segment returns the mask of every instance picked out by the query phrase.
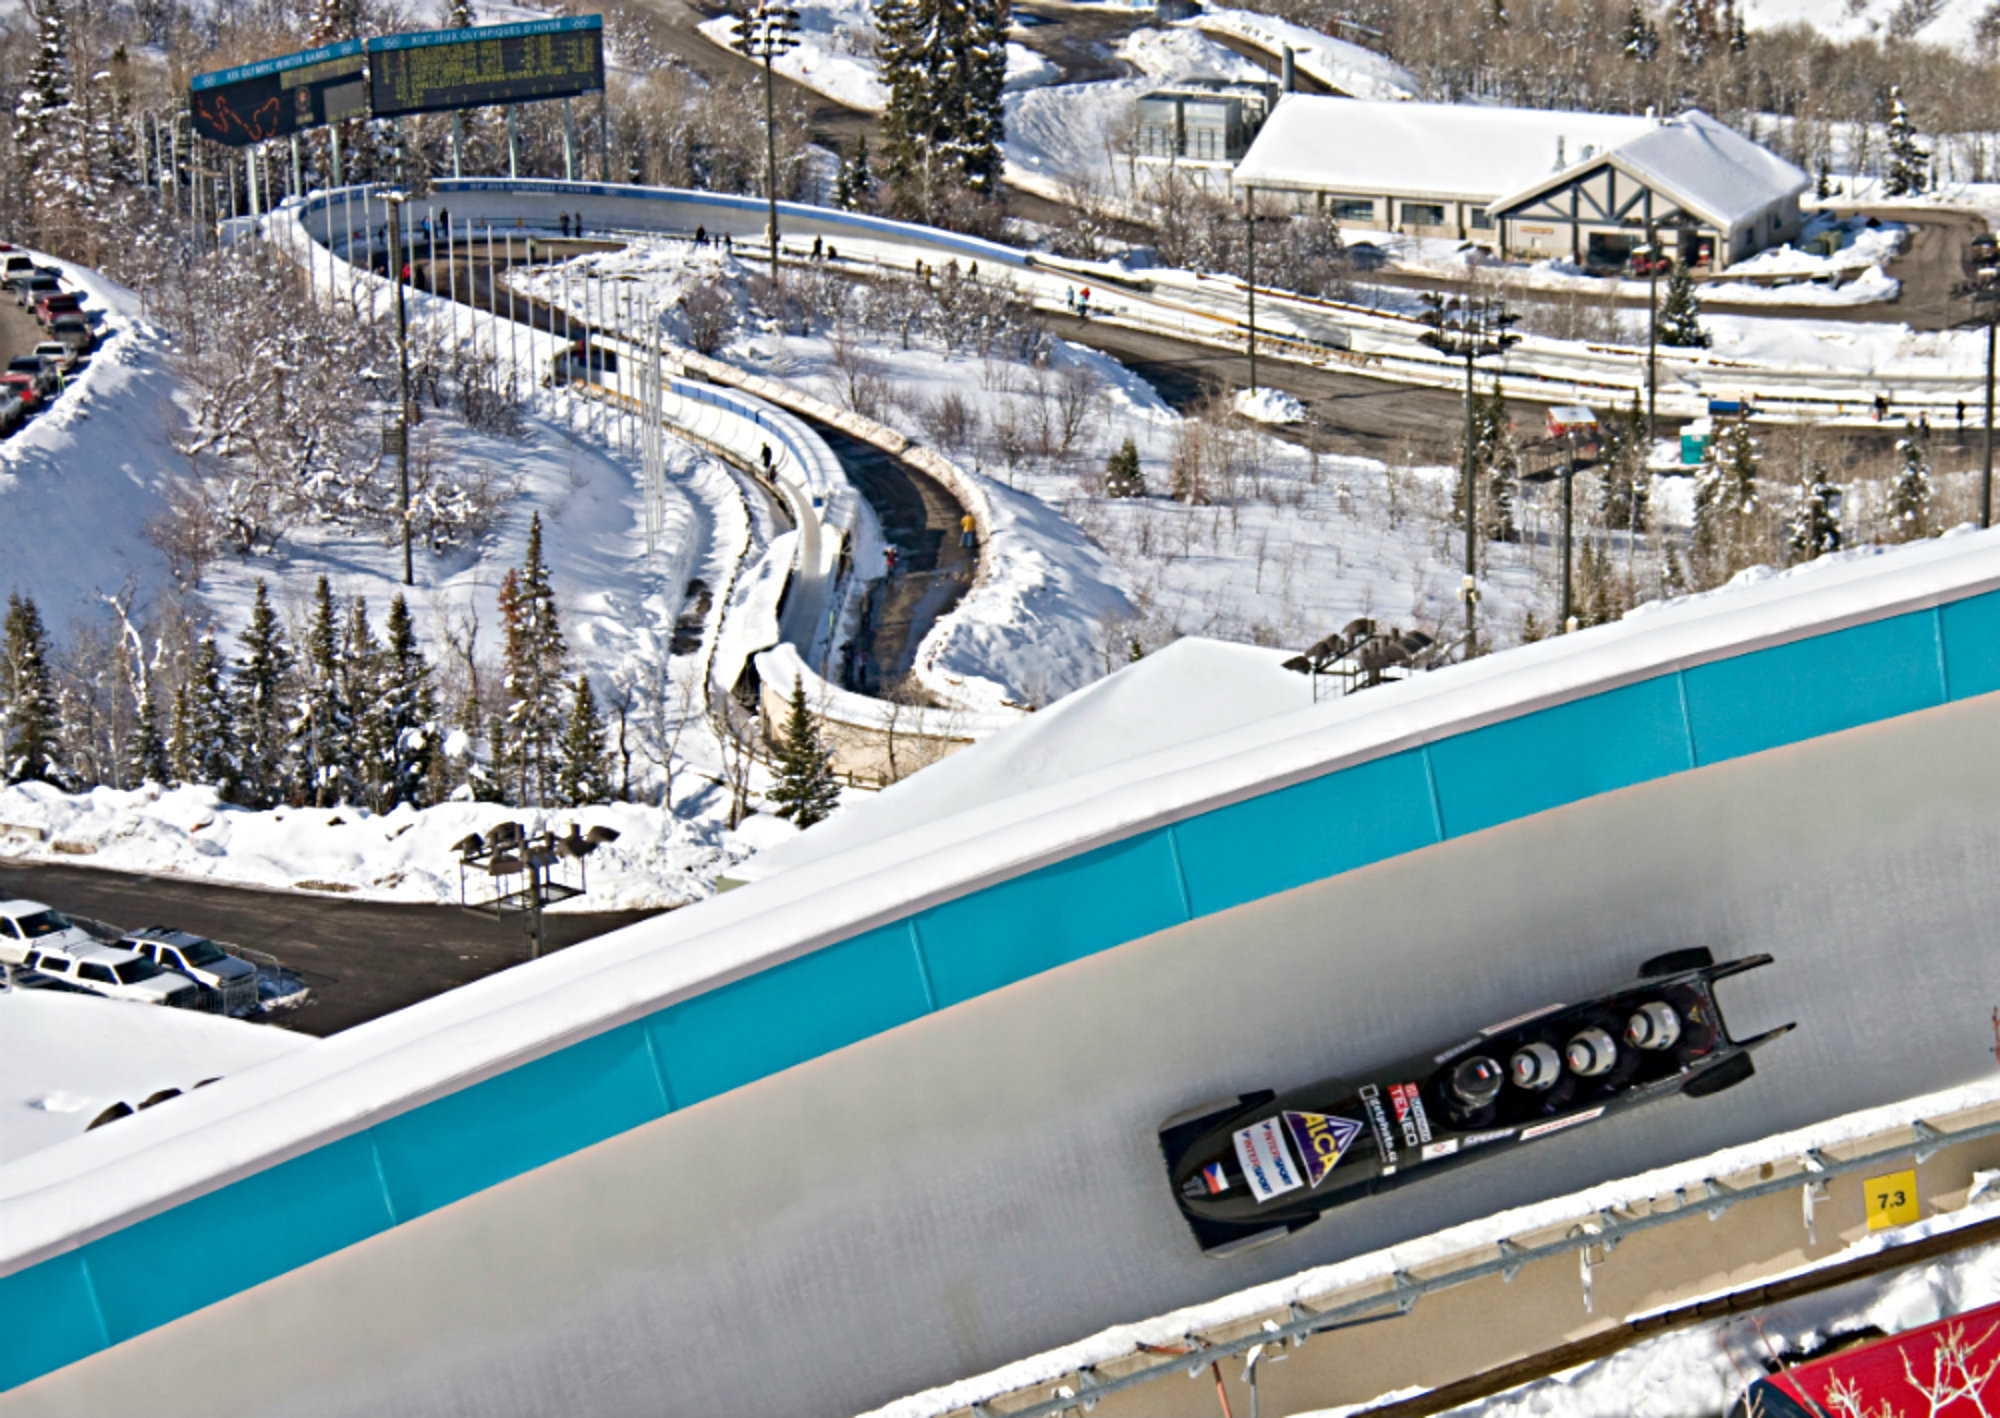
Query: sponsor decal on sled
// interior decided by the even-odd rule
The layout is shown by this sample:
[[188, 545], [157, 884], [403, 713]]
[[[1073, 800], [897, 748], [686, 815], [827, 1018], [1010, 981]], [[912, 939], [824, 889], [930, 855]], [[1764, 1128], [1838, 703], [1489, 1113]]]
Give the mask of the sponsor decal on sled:
[[1429, 1161], [1451, 1155], [1458, 1151], [1460, 1144], [1458, 1139], [1452, 1138], [1426, 1144], [1421, 1151], [1422, 1160]]
[[1603, 1105], [1595, 1108], [1530, 1126], [1521, 1130], [1519, 1134], [1520, 1140], [1526, 1141], [1593, 1120], [1605, 1112]]
[[1237, 1131], [1233, 1139], [1238, 1159], [1256, 1201], [1262, 1204], [1304, 1185], [1292, 1156], [1278, 1118], [1274, 1116]]
[[1380, 1091], [1375, 1084], [1367, 1084], [1360, 1089], [1359, 1096], [1363, 1103], [1381, 1155], [1381, 1170], [1384, 1175], [1393, 1173], [1398, 1163], [1397, 1139], [1381, 1099]]
[[1202, 1178], [1210, 1195], [1217, 1195], [1227, 1190], [1229, 1185], [1224, 1167], [1220, 1162], [1209, 1164], [1202, 1169]]
[[1362, 1130], [1363, 1124], [1351, 1118], [1287, 1110], [1283, 1115], [1286, 1126], [1304, 1161], [1307, 1186], [1316, 1188], [1331, 1172]]
[[1387, 1091], [1406, 1146], [1414, 1149], [1431, 1141], [1432, 1133], [1417, 1084], [1406, 1082], [1391, 1085]]

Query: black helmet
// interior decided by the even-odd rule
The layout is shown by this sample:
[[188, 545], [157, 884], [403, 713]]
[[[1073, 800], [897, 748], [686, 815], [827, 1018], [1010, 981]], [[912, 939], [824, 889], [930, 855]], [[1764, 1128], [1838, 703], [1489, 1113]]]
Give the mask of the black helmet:
[[1454, 1067], [1450, 1076], [1448, 1090], [1452, 1099], [1466, 1109], [1475, 1110], [1488, 1106], [1498, 1097], [1505, 1080], [1505, 1073], [1495, 1059], [1482, 1055], [1474, 1055], [1463, 1060]]

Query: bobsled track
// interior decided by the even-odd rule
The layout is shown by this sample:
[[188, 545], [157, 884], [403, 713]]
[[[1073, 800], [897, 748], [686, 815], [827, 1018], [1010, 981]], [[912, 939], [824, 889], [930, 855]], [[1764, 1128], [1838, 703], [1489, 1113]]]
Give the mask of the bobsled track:
[[[1990, 1072], [2000, 842], [2000, 533], [1975, 533], [1811, 570], [1284, 715], [893, 835], [458, 990], [0, 1169], [0, 1415], [843, 1414], [1085, 1334], [1514, 1205]], [[1152, 1133], [1161, 1117], [1217, 1095], [1367, 1066], [1542, 1004], [1624, 982], [1645, 956], [1697, 944], [1778, 961], [1723, 988], [1731, 1025], [1744, 1034], [1797, 1018], [1745, 1085], [1712, 1100], [1671, 1100], [1337, 1212], [1297, 1236], [1224, 1262], [1200, 1256], [1170, 1198]]]

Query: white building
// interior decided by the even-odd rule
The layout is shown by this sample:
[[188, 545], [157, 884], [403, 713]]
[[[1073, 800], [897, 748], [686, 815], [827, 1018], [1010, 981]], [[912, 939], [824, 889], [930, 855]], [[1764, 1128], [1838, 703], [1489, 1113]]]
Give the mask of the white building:
[[1596, 267], [1622, 266], [1649, 224], [1691, 264], [1715, 270], [1800, 234], [1799, 198], [1810, 182], [1806, 173], [1696, 109], [1672, 118], [1359, 100], [1291, 94], [1281, 99], [1234, 173], [1235, 185], [1260, 192], [1293, 194], [1302, 211], [1310, 203], [1330, 208], [1343, 227], [1470, 240], [1512, 257], [1557, 257]]

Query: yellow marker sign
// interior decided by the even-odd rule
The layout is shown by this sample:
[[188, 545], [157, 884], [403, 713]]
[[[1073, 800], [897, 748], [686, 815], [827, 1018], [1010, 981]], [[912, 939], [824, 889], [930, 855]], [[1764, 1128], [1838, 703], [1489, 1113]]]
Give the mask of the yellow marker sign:
[[1913, 1169], [1864, 1180], [1864, 1189], [1869, 1231], [1916, 1223], [1920, 1218], [1920, 1203], [1918, 1198], [1916, 1172]]

